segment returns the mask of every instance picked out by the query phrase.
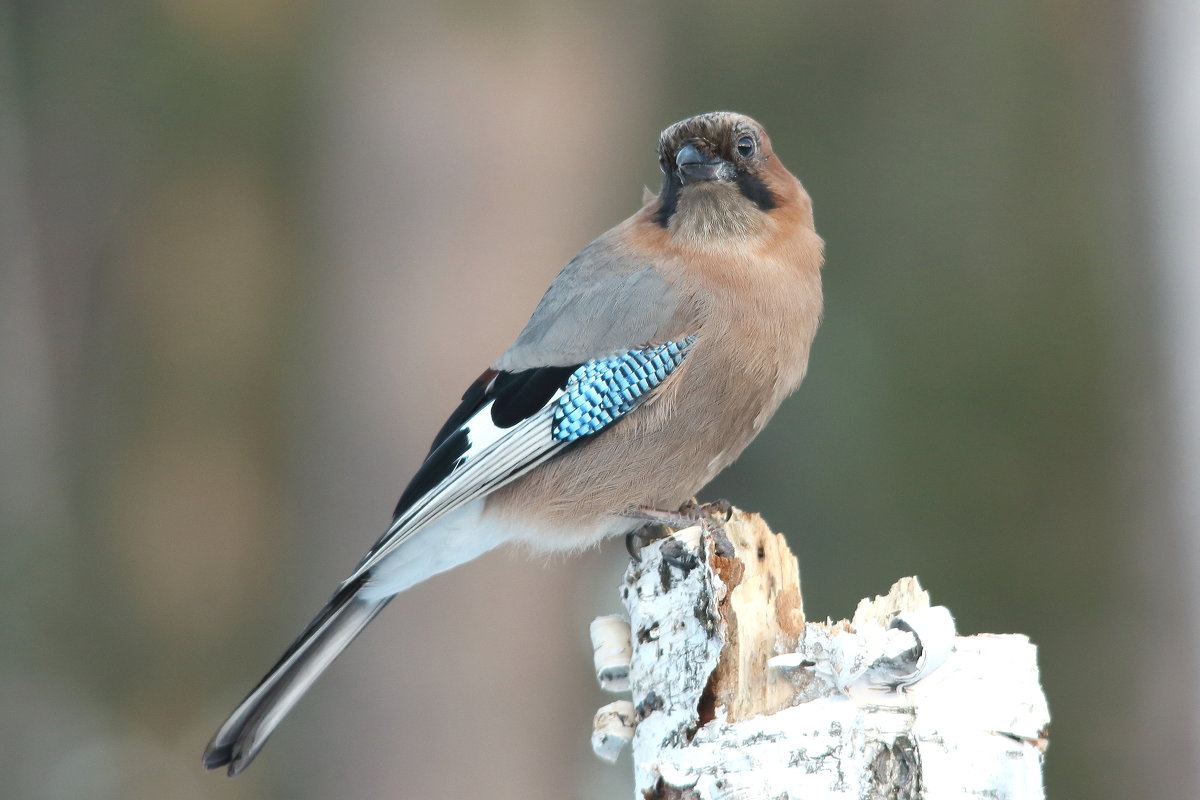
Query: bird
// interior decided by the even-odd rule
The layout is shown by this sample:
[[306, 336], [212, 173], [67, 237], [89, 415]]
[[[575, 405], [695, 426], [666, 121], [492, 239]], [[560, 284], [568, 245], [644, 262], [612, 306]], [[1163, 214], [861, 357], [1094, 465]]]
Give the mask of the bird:
[[804, 377], [823, 310], [821, 279], [825, 245], [815, 230], [811, 200], [800, 182], [779, 160], [763, 127], [746, 115], [720, 110], [680, 120], [662, 131], [656, 147], [663, 179], [659, 193], [646, 192], [642, 208], [580, 250], [558, 274], [513, 342], [469, 387], [436, 436], [428, 454], [399, 498], [391, 524], [319, 612], [214, 735], [202, 756], [204, 766], [237, 775], [251, 763], [276, 727], [321, 674], [399, 592], [506, 543], [525, 543], [533, 552], [575, 551], [658, 522], [678, 519], [689, 500], [746, 448]]

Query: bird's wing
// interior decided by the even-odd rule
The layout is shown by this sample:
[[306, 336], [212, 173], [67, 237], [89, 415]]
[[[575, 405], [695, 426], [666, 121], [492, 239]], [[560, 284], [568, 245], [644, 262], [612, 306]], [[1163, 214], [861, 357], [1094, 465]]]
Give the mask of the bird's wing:
[[578, 365], [590, 360], [616, 354], [639, 345], [662, 342], [691, 333], [686, 304], [655, 267], [631, 255], [605, 235], [589, 245], [564, 268], [551, 285], [514, 343], [493, 365], [497, 370], [516, 371], [545, 366]]
[[391, 527], [365, 557], [349, 580], [357, 579], [400, 545], [411, 533], [465, 503], [496, 490], [573, 445], [603, 430], [641, 403], [684, 359], [696, 338], [688, 330], [678, 330], [679, 302], [657, 270], [618, 252], [601, 237], [567, 265], [549, 289], [513, 346], [473, 384], [435, 439], [431, 450], [399, 500]]

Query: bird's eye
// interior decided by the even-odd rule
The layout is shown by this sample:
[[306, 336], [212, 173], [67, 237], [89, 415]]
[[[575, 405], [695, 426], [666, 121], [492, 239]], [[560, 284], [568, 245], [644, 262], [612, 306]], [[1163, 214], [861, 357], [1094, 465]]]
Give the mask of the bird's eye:
[[737, 152], [743, 157], [750, 157], [755, 153], [756, 147], [756, 142], [752, 136], [747, 135], [739, 138], [736, 144]]

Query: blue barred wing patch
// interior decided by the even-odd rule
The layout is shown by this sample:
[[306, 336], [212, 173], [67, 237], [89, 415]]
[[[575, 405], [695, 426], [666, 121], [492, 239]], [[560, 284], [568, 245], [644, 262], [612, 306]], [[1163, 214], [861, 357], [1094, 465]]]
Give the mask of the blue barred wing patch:
[[600, 431], [634, 408], [643, 397], [658, 385], [679, 366], [696, 340], [694, 335], [681, 340], [639, 350], [633, 350], [614, 357], [589, 362], [576, 369], [569, 377], [561, 395], [557, 398], [552, 433], [553, 439], [563, 442], [572, 442]]

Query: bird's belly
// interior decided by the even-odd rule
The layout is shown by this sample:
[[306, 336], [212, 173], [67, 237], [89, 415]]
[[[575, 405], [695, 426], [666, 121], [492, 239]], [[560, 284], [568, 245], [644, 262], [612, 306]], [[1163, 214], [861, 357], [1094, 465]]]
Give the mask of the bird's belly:
[[[737, 457], [757, 433], [755, 422], [762, 416], [763, 408], [728, 407], [720, 402], [692, 408], [682, 402], [663, 414], [635, 414], [488, 496], [487, 513], [527, 521], [540, 548], [554, 543], [565, 549], [588, 546], [605, 537], [627, 532], [640, 524], [621, 515], [638, 506], [667, 510], [676, 509], [702, 489], [717, 473]], [[548, 539], [543, 530], [554, 531]]]

